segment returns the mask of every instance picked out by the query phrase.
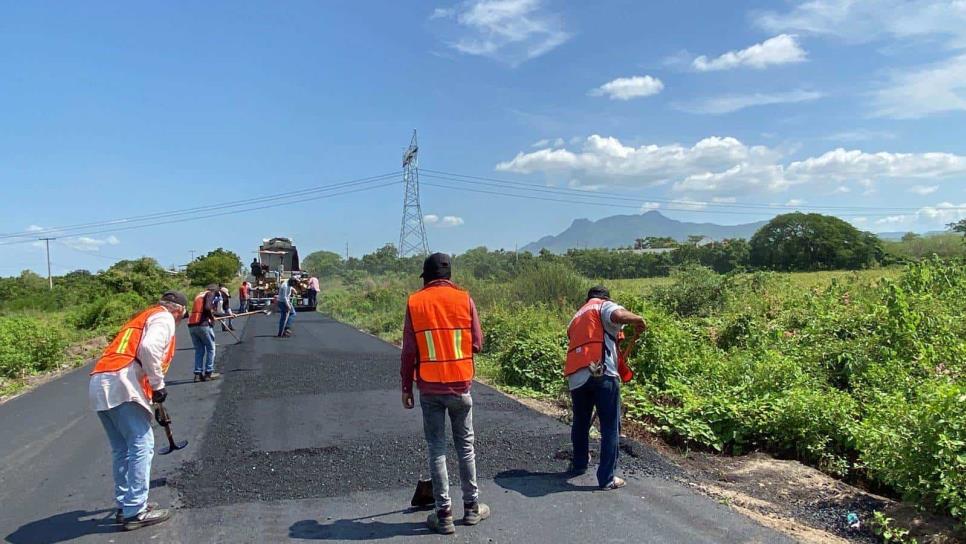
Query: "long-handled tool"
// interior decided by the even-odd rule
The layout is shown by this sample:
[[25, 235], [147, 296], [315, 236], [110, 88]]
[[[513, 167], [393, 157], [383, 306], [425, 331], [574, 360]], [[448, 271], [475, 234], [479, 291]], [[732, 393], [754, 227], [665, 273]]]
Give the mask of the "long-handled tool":
[[259, 310], [240, 313], [236, 313], [231, 315], [227, 315], [214, 317], [214, 321], [218, 321], [226, 319], [230, 319], [252, 315], [259, 314], [270, 315], [272, 312], [268, 309], [262, 309], [264, 310]]
[[158, 452], [161, 455], [166, 455], [176, 450], [184, 449], [188, 444], [187, 439], [179, 442], [175, 441], [171, 428], [171, 420], [162, 403], [157, 403], [156, 412], [156, 416], [158, 423], [164, 427], [169, 445]]

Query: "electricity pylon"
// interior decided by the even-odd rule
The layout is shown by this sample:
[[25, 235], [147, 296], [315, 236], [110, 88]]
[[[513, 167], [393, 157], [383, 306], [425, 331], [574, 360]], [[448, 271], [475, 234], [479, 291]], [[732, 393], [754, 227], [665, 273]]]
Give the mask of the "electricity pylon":
[[401, 258], [413, 255], [425, 255], [429, 253], [428, 245], [419, 196], [418, 157], [418, 147], [415, 129], [410, 144], [403, 156], [403, 180], [405, 184], [405, 190], [402, 219], [399, 241], [398, 254]]

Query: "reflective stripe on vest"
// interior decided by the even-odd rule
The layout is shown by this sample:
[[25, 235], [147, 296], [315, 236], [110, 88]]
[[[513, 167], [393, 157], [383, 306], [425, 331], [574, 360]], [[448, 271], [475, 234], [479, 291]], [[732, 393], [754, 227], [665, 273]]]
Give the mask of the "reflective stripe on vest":
[[422, 381], [434, 383], [454, 383], [470, 381], [474, 375], [472, 332], [472, 312], [469, 293], [448, 285], [434, 285], [422, 289], [409, 297], [408, 310], [415, 334], [418, 351], [417, 375]]
[[565, 368], [565, 375], [570, 375], [597, 362], [604, 363], [604, 345], [605, 331], [601, 318], [601, 309], [605, 300], [595, 298], [587, 301], [575, 315], [568, 326], [568, 338], [569, 342]]
[[[147, 320], [154, 315], [168, 310], [161, 306], [155, 306], [140, 313], [123, 325], [120, 331], [106, 348], [92, 370], [91, 375], [108, 372], [114, 372], [125, 368], [136, 361]], [[162, 374], [167, 372], [175, 352], [175, 339], [173, 335], [162, 360]], [[147, 376], [143, 375], [140, 383], [147, 399], [150, 400], [152, 396], [152, 389]]]

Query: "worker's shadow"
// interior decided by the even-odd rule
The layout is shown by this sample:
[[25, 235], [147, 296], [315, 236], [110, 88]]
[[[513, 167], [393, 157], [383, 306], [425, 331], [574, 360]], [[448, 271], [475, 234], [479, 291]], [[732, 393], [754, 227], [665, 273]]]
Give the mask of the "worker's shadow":
[[578, 477], [566, 472], [534, 472], [523, 469], [512, 469], [498, 473], [494, 478], [494, 482], [505, 489], [513, 490], [527, 497], [541, 497], [555, 493], [579, 491], [592, 491], [600, 489], [595, 485], [572, 484], [571, 479], [578, 478], [582, 480], [587, 479], [586, 475]]
[[400, 522], [396, 523], [377, 521], [372, 518], [395, 514], [416, 512], [416, 509], [406, 509], [371, 516], [363, 518], [342, 519], [323, 524], [315, 520], [302, 520], [291, 525], [289, 529], [289, 538], [293, 539], [366, 541], [384, 539], [400, 536], [412, 536], [427, 535], [431, 533], [424, 522]]
[[83, 536], [115, 532], [120, 530], [120, 526], [114, 522], [114, 509], [104, 509], [93, 511], [77, 510], [59, 514], [25, 524], [12, 533], [6, 536], [6, 541], [15, 544], [53, 544], [73, 540]]

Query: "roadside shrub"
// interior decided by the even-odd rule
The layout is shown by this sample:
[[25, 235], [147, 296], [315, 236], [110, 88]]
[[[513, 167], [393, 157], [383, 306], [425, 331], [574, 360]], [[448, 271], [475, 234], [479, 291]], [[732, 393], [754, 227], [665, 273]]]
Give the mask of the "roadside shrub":
[[521, 273], [511, 282], [509, 286], [515, 300], [531, 305], [545, 304], [554, 305], [561, 308], [576, 308], [585, 301], [587, 292], [590, 287], [590, 281], [576, 273], [573, 269], [566, 265], [554, 262], [540, 262]]
[[67, 343], [67, 335], [62, 328], [33, 318], [25, 317], [0, 317], [0, 376], [12, 378], [20, 377], [22, 373], [31, 373], [56, 368], [62, 360]]
[[861, 460], [871, 475], [900, 491], [905, 499], [944, 508], [960, 520], [966, 517], [966, 387], [961, 383], [933, 383], [921, 388], [922, 398], [909, 401], [901, 395], [882, 395], [875, 404], [868, 407], [868, 414], [858, 427], [856, 438]]
[[72, 313], [70, 321], [77, 328], [101, 332], [110, 333], [112, 329], [118, 327], [138, 312], [150, 304], [144, 297], [132, 292], [126, 292], [101, 298], [79, 307]]
[[697, 316], [708, 316], [717, 312], [724, 305], [725, 283], [725, 277], [718, 274], [709, 268], [700, 266], [689, 266], [674, 271], [671, 275], [672, 282], [669, 286], [657, 288], [654, 297], [662, 306], [682, 317]]

